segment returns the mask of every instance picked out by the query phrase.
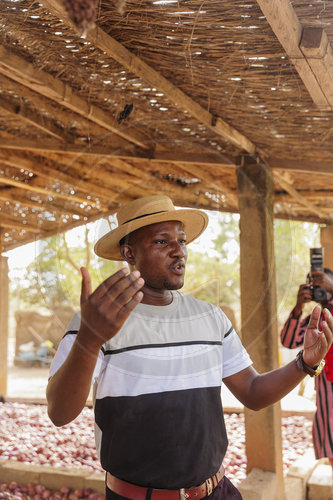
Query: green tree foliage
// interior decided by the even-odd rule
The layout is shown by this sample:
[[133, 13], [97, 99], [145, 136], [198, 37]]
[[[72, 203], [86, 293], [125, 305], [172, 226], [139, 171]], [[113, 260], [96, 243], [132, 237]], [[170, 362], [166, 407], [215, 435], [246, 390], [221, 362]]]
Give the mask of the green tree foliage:
[[239, 301], [240, 297], [239, 274], [239, 231], [238, 224], [239, 216], [231, 214], [219, 214], [216, 235], [213, 239], [213, 247], [210, 252], [202, 252], [199, 248], [189, 249], [189, 256], [186, 274], [186, 280], [184, 291], [193, 295], [199, 299], [207, 301], [217, 305], [227, 305], [231, 307], [235, 310], [235, 314], [239, 317]]
[[283, 324], [289, 314], [290, 310], [295, 306], [299, 285], [306, 282], [306, 276], [310, 269], [310, 248], [320, 246], [320, 228], [318, 224], [297, 222], [276, 219], [274, 226], [275, 254], [276, 262], [276, 273], [278, 312], [279, 319]]
[[21, 282], [16, 284], [20, 289], [20, 298], [26, 306], [32, 306], [53, 309], [56, 304], [68, 304], [75, 308], [79, 307], [81, 284], [80, 266], [87, 267], [91, 275], [93, 288], [108, 276], [118, 269], [117, 263], [97, 258], [93, 253], [89, 235], [89, 229], [88, 225], [81, 230], [85, 237], [78, 246], [68, 246], [66, 235], [62, 234], [50, 237], [40, 242], [40, 251], [35, 260], [28, 265]]
[[[27, 268], [22, 279], [12, 283], [12, 293], [16, 298], [19, 290], [21, 300], [27, 305], [51, 309], [57, 304], [68, 304], [78, 308], [81, 284], [80, 266], [86, 266], [91, 274], [93, 289], [108, 276], [124, 265], [123, 264], [97, 258], [93, 252], [93, 242], [97, 239], [94, 233], [95, 229], [94, 224], [88, 224], [85, 228], [81, 228], [78, 243], [69, 245], [70, 237], [63, 235], [53, 236], [40, 242], [40, 253]], [[224, 304], [233, 308], [238, 321], [240, 321], [240, 290], [239, 269], [240, 265], [239, 248], [239, 215], [219, 213], [211, 215], [211, 219], [215, 221], [210, 247], [196, 242], [190, 245], [184, 292], [189, 293], [200, 299], [216, 304]], [[277, 288], [277, 302], [280, 321], [284, 322], [290, 310], [294, 306], [299, 284], [304, 283], [309, 267], [309, 247], [319, 246], [319, 227], [315, 224], [275, 220], [274, 228]]]
[[[239, 215], [219, 214], [215, 240], [213, 238], [213, 255], [190, 250], [187, 270], [185, 291], [194, 295], [201, 300], [206, 300], [215, 304], [225, 304], [232, 307], [239, 322], [240, 319], [240, 279], [239, 230]], [[316, 224], [297, 222], [276, 219], [274, 223], [274, 237], [276, 272], [277, 304], [279, 322], [281, 327], [294, 305], [299, 285], [304, 282], [310, 266], [309, 255], [309, 248], [320, 245], [320, 227]]]

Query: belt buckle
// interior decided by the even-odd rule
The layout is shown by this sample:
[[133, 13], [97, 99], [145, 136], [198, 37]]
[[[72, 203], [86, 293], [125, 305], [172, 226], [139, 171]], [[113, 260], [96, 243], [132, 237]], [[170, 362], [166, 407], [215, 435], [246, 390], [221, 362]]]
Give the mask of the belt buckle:
[[212, 478], [210, 478], [205, 481], [207, 490], [207, 496], [208, 496], [212, 493], [213, 489], [213, 483]]
[[190, 495], [186, 493], [185, 488], [181, 488], [179, 491], [180, 496], [180, 500], [187, 500], [189, 496]]

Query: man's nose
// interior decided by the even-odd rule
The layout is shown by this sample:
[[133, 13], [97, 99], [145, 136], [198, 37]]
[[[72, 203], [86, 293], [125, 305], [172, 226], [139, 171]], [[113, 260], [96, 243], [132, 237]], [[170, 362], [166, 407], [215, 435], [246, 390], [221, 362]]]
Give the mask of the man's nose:
[[185, 245], [180, 243], [176, 241], [174, 243], [173, 241], [170, 247], [170, 255], [175, 256], [182, 258], [183, 258], [187, 255], [187, 251]]

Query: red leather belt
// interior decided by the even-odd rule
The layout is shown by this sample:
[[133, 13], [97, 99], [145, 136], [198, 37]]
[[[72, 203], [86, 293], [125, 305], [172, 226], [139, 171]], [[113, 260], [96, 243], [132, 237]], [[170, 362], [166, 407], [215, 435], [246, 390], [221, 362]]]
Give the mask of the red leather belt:
[[106, 483], [108, 488], [117, 494], [131, 500], [145, 500], [149, 498], [152, 500], [199, 500], [211, 494], [213, 490], [222, 479], [224, 475], [224, 468], [222, 464], [219, 471], [213, 476], [197, 487], [176, 490], [156, 489], [152, 489], [135, 485], [119, 479], [111, 475], [108, 471], [106, 478]]

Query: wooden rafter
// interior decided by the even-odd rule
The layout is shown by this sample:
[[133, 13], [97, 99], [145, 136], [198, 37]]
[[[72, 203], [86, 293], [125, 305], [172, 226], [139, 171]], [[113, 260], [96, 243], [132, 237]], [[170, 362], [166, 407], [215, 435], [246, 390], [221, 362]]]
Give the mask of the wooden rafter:
[[[303, 190], [297, 192], [307, 199], [312, 200], [327, 200], [331, 202], [333, 207], [333, 190], [321, 190], [315, 191], [307, 189], [301, 189]], [[289, 199], [289, 193], [279, 193], [275, 195], [275, 200], [277, 201], [281, 200], [282, 202], [286, 197], [286, 195]]]
[[[19, 204], [23, 208], [30, 208], [35, 210], [44, 211], [46, 208], [45, 203], [39, 203], [30, 199], [26, 196], [22, 196], [19, 189], [15, 188], [6, 189], [0, 188], [0, 200], [9, 202], [13, 204]], [[57, 205], [53, 201], [52, 203], [48, 202], [47, 210], [59, 214], [65, 214], [78, 215], [83, 217], [87, 214], [81, 209], [77, 209]]]
[[188, 164], [184, 164], [178, 163], [179, 167], [186, 172], [195, 177], [199, 179], [204, 178], [207, 183], [207, 186], [226, 196], [228, 200], [230, 200], [232, 206], [236, 208], [238, 207], [238, 200], [237, 193], [233, 192], [224, 185], [223, 186], [223, 182], [219, 183], [217, 178], [210, 174], [204, 166], [200, 166]]
[[[76, 95], [69, 85], [43, 71], [38, 69], [18, 56], [12, 54], [0, 45], [0, 73], [13, 80], [56, 102], [89, 120], [118, 135], [118, 147], [128, 147], [135, 144], [142, 148], [147, 149], [146, 142], [147, 138], [141, 134], [135, 131], [130, 131], [118, 125], [115, 118], [111, 118], [108, 113], [80, 97]], [[115, 142], [115, 138], [111, 139]]]
[[[175, 151], [163, 152], [157, 152], [153, 155], [147, 155], [135, 156], [127, 151], [121, 151], [111, 148], [103, 146], [89, 146], [85, 147], [74, 144], [70, 144], [66, 145], [57, 141], [43, 141], [42, 144], [35, 141], [20, 139], [9, 139], [0, 137], [0, 150], [34, 151], [40, 154], [53, 153], [60, 153], [78, 158], [83, 157], [112, 159], [116, 158], [124, 160], [135, 160], [139, 165], [140, 162], [157, 164], [159, 162], [204, 165], [214, 165], [233, 169], [236, 165], [222, 155], [213, 153], [209, 154], [201, 153], [182, 153]], [[281, 158], [269, 158], [267, 161], [272, 168], [307, 173], [315, 173], [319, 175], [333, 175], [333, 161], [321, 162], [296, 160], [292, 160]]]
[[18, 106], [2, 98], [0, 100], [0, 109], [22, 120], [30, 125], [37, 128], [43, 132], [55, 138], [64, 142], [73, 142], [69, 134], [68, 134], [53, 123], [50, 119], [45, 116], [32, 112], [23, 102]]
[[327, 213], [317, 207], [303, 196], [294, 188], [292, 184], [286, 176], [285, 174], [275, 171], [274, 172], [274, 177], [283, 189], [284, 189], [294, 198], [302, 205], [308, 209], [312, 213], [316, 215], [321, 218], [327, 219], [328, 215]]
[[12, 229], [22, 230], [37, 234], [39, 234], [42, 232], [40, 228], [35, 225], [29, 224], [31, 223], [25, 224], [24, 224], [18, 221], [14, 221], [13, 218], [9, 218], [5, 217], [2, 215], [0, 215], [0, 227], [2, 227]]
[[[149, 172], [143, 169], [139, 169], [130, 165], [125, 161], [117, 159], [112, 161], [112, 167], [128, 174], [127, 180], [129, 189], [132, 189], [132, 185], [133, 185], [142, 189], [144, 195], [148, 185], [152, 187], [154, 191], [171, 195], [172, 192], [172, 197], [185, 200], [190, 200], [191, 198], [200, 199], [203, 204], [207, 203], [207, 199], [202, 191], [208, 191], [208, 186], [202, 178], [198, 184], [188, 184], [183, 186], [171, 181], [161, 179], [154, 176]], [[119, 174], [114, 175], [105, 173], [105, 179], [107, 182], [108, 178], [112, 183], [114, 177], [118, 178]], [[223, 188], [220, 186], [216, 192], [219, 194], [223, 194]], [[132, 177], [134, 172], [137, 177]]]
[[283, 158], [279, 159], [269, 158], [268, 161], [269, 165], [274, 169], [277, 169], [287, 171], [293, 171], [303, 173], [320, 174], [332, 176], [333, 174], [333, 161], [323, 161], [319, 162], [313, 161], [313, 162], [305, 160], [292, 160]]
[[[30, 171], [36, 175], [40, 175], [52, 181], [59, 181], [69, 185], [75, 185], [81, 190], [108, 201], [117, 202], [124, 192], [135, 189], [137, 196], [144, 196], [148, 194], [147, 181], [151, 189], [151, 195], [158, 189], [161, 192], [172, 193], [181, 198], [184, 194], [184, 190], [187, 189], [189, 196], [193, 196], [193, 189], [190, 185], [185, 188], [178, 185], [169, 183], [153, 177], [149, 172], [133, 167], [125, 162], [117, 159], [112, 162], [112, 166], [117, 168], [121, 173], [114, 175], [101, 168], [99, 173], [94, 170], [94, 178], [99, 178], [103, 183], [104, 188], [90, 181], [85, 183], [83, 181], [77, 184], [78, 175], [69, 175], [58, 170], [45, 165], [40, 164], [36, 168], [36, 161], [25, 158], [9, 156], [6, 158], [0, 159], [3, 163]], [[90, 170], [80, 168], [78, 174], [83, 175], [85, 170]], [[84, 183], [84, 189], [81, 188]]]
[[[130, 71], [161, 91], [170, 101], [186, 111], [197, 120], [202, 123], [229, 142], [241, 150], [253, 153], [256, 151], [255, 145], [245, 136], [222, 119], [214, 115], [197, 103], [177, 87], [137, 56], [131, 52], [101, 29], [97, 27], [87, 33], [86, 38], [90, 41], [97, 47]], [[73, 26], [59, 0], [42, 0], [43, 5], [62, 20], [66, 25]]]
[[[19, 104], [29, 108], [30, 114], [33, 110], [36, 113], [42, 113], [44, 117], [50, 117], [52, 125], [55, 125], [55, 132], [62, 136], [65, 141], [70, 143], [75, 141], [78, 137], [89, 136], [109, 138], [113, 134], [96, 123], [84, 118], [76, 113], [65, 107], [61, 106], [56, 102], [18, 82], [11, 79], [0, 73], [0, 87], [3, 91], [3, 98], [12, 102], [19, 103], [13, 96], [18, 94], [20, 97]], [[11, 91], [11, 93], [7, 93], [7, 89]]]
[[70, 186], [76, 186], [77, 189], [88, 194], [108, 200], [110, 197], [110, 192], [109, 190], [90, 181], [88, 183], [81, 179], [78, 183], [78, 176], [70, 175], [56, 168], [51, 167], [41, 163], [36, 164], [36, 161], [21, 157], [13, 156], [10, 155], [3, 158], [0, 155], [0, 162], [18, 168], [23, 168], [37, 176], [43, 177], [49, 180], [61, 182]]
[[97, 204], [97, 203], [87, 199], [81, 198], [75, 195], [66, 195], [58, 192], [54, 190], [44, 188], [39, 186], [33, 185], [31, 183], [25, 183], [0, 174], [0, 184], [10, 185], [20, 189], [34, 192], [54, 197], [62, 199], [67, 201], [76, 202], [81, 204], [83, 203], [94, 206], [98, 205], [99, 209], [102, 211], [106, 211], [107, 209], [105, 206]]
[[[331, 70], [324, 61], [329, 61], [329, 65], [332, 65], [332, 55], [327, 43], [323, 52], [321, 42], [314, 47], [312, 34], [304, 32], [305, 37], [303, 37], [303, 28], [290, 1], [288, 0], [256, 0], [276, 36], [286, 52], [287, 55], [294, 65], [314, 102], [321, 110], [332, 110], [333, 75]], [[313, 51], [309, 54], [307, 51], [307, 44], [311, 37], [312, 41], [310, 44]], [[313, 64], [312, 59], [322, 59], [319, 64]]]
[[326, 33], [321, 27], [304, 27], [300, 44], [300, 48], [319, 84], [324, 93], [329, 105], [333, 108], [333, 55], [331, 46]]

